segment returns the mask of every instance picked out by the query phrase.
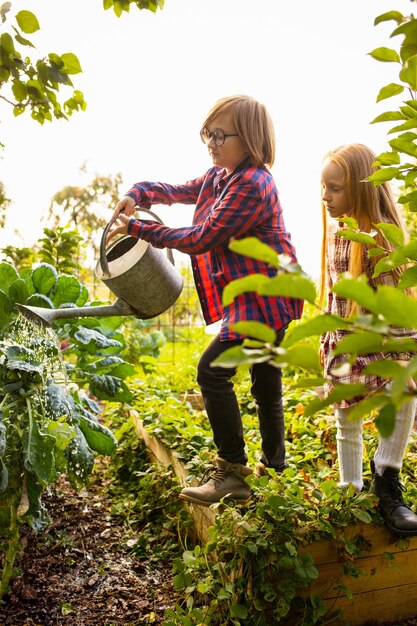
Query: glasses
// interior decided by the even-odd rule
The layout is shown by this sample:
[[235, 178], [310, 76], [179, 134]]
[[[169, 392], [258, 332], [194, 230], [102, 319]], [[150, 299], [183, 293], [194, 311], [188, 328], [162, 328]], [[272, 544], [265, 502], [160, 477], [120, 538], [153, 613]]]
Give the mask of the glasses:
[[222, 129], [216, 129], [210, 132], [207, 128], [203, 128], [200, 132], [200, 137], [204, 144], [208, 144], [212, 138], [216, 146], [221, 146], [224, 144], [226, 137], [239, 136], [238, 134], [229, 134], [225, 133]]

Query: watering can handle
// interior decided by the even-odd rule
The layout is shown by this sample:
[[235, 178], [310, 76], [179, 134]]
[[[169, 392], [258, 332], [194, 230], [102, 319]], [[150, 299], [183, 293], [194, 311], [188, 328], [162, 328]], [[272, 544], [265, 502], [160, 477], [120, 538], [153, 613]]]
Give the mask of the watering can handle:
[[[110, 275], [106, 253], [106, 239], [110, 228], [117, 219], [118, 217], [116, 214], [109, 222], [105, 227], [102, 236], [100, 246], [100, 264], [104, 275], [108, 276]], [[160, 224], [164, 226], [164, 222], [154, 213], [150, 210], [139, 206], [136, 210], [148, 213], [156, 221]], [[172, 265], [175, 265], [172, 249], [167, 248], [167, 256]]]

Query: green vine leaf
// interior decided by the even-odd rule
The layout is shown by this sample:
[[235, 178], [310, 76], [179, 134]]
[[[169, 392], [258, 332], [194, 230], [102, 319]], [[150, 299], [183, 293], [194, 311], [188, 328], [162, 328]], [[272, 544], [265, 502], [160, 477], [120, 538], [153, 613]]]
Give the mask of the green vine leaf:
[[388, 98], [392, 97], [401, 93], [404, 91], [404, 86], [396, 83], [391, 83], [380, 89], [376, 101], [378, 102]]
[[399, 75], [401, 80], [409, 85], [413, 91], [417, 91], [417, 54], [408, 58], [404, 63]]
[[379, 47], [370, 52], [369, 55], [375, 59], [379, 61], [386, 62], [400, 62], [400, 58], [396, 50], [390, 48], [384, 47]]
[[26, 34], [30, 34], [35, 32], [40, 29], [40, 26], [36, 16], [31, 12], [26, 10], [22, 10], [16, 14], [16, 20], [18, 24], [22, 31]]
[[392, 243], [397, 246], [402, 246], [404, 243], [404, 234], [402, 230], [397, 225], [383, 222], [374, 225], [379, 229], [386, 239]]
[[253, 237], [248, 237], [243, 239], [232, 239], [229, 244], [229, 249], [236, 253], [265, 262], [274, 267], [278, 267], [278, 254], [273, 248], [262, 242], [257, 238]]
[[383, 22], [393, 20], [397, 22], [398, 25], [403, 19], [403, 15], [399, 12], [393, 10], [382, 14], [376, 17], [374, 21], [375, 26]]

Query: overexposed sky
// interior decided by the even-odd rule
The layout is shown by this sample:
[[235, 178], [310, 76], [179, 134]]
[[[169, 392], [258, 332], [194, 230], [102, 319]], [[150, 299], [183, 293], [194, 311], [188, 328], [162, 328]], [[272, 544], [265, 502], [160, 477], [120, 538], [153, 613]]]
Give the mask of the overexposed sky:
[[[277, 138], [277, 160], [272, 170], [279, 189], [285, 218], [303, 268], [315, 278], [318, 274], [321, 232], [319, 179], [322, 157], [331, 148], [346, 142], [363, 142], [379, 153], [387, 148], [387, 124], [370, 125], [371, 119], [395, 106], [395, 99], [376, 103], [379, 88], [398, 79], [398, 65], [376, 62], [367, 53], [377, 47], [399, 45], [388, 37], [394, 26], [393, 22], [373, 27], [374, 17], [391, 9], [410, 14], [414, 5], [408, 0], [245, 0], [165, 0], [165, 8], [155, 14], [133, 8], [118, 19], [112, 11], [103, 11], [102, 0], [12, 0], [12, 15], [23, 9], [34, 11], [42, 29], [27, 37], [37, 46], [38, 54], [74, 52], [80, 60], [84, 73], [73, 77], [74, 86], [84, 92], [88, 107], [85, 113], [74, 113], [69, 121], [47, 123], [42, 127], [25, 115], [14, 119], [11, 109], [0, 101], [0, 140], [7, 145], [0, 161], [0, 178], [13, 201], [5, 231], [0, 234], [0, 245], [32, 245], [42, 233], [41, 214], [47, 210], [52, 196], [66, 185], [87, 185], [95, 175], [122, 174], [125, 192], [137, 180], [155, 180], [178, 184], [200, 175], [212, 165], [198, 132], [202, 121], [214, 102], [223, 96], [242, 92], [265, 102], [274, 121]], [[157, 211], [170, 227], [191, 224], [192, 208], [176, 205]], [[10, 16], [0, 30], [11, 30]], [[87, 173], [80, 173], [81, 164], [87, 164]]]

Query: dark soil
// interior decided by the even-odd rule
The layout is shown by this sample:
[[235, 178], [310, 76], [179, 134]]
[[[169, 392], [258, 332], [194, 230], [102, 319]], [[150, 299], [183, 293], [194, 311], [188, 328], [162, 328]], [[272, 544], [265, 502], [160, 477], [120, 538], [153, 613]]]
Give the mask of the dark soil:
[[66, 480], [61, 479], [45, 499], [52, 522], [46, 532], [36, 533], [25, 527], [22, 534], [22, 552], [15, 565], [21, 572], [11, 581], [10, 590], [4, 605], [0, 606], [0, 626], [133, 626], [145, 624], [157, 625], [162, 623], [164, 611], [175, 602], [170, 563], [155, 565], [131, 555], [129, 549], [130, 542], [134, 540], [121, 521], [120, 526], [109, 514], [109, 501], [106, 496], [107, 486], [97, 473], [89, 489], [77, 493]]
[[[131, 555], [129, 546], [134, 539], [130, 530], [109, 515], [110, 502], [107, 496], [108, 487], [99, 469], [88, 489], [78, 493], [62, 477], [44, 499], [52, 521], [46, 532], [36, 533], [28, 528], [23, 529], [21, 554], [15, 563], [20, 572], [11, 582], [10, 589], [4, 605], [0, 606], [0, 626], [121, 626], [162, 625], [165, 609], [174, 605], [177, 599], [175, 590], [172, 585], [171, 563], [155, 564]], [[367, 622], [365, 626], [417, 626], [417, 616], [411, 618], [384, 622]]]

